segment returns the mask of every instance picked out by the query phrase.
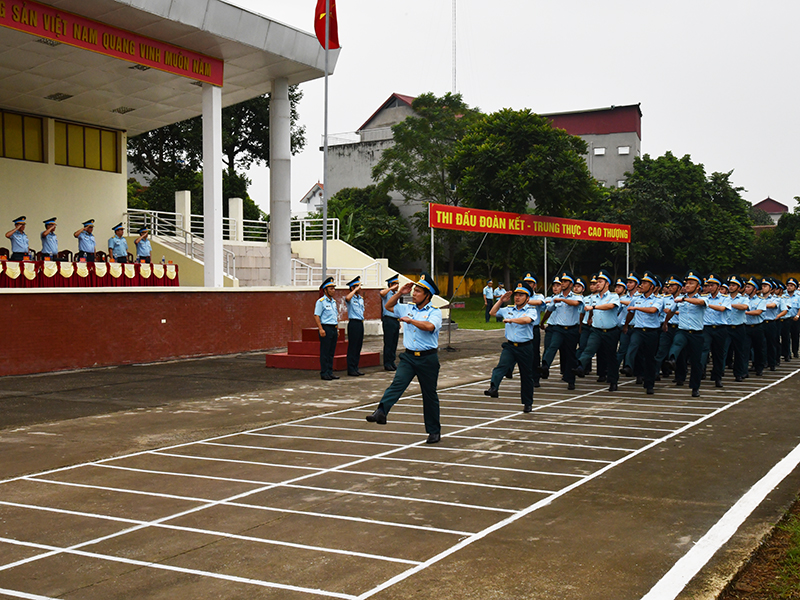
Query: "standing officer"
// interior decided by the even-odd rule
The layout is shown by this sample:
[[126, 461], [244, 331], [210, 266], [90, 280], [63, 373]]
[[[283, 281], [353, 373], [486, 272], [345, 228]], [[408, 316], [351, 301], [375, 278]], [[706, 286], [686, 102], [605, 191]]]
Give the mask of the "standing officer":
[[661, 323], [659, 314], [663, 306], [663, 300], [654, 294], [657, 283], [657, 277], [649, 271], [645, 271], [639, 285], [641, 293], [633, 298], [629, 304], [626, 324], [632, 321], [633, 325], [630, 344], [626, 357], [626, 363], [622, 370], [624, 374], [630, 376], [634, 374], [633, 368], [637, 357], [642, 360], [644, 368], [642, 375], [645, 389], [647, 394], [653, 394], [656, 375], [656, 358]]
[[345, 297], [348, 313], [348, 319], [347, 335], [348, 339], [347, 362], [347, 372], [348, 376], [363, 376], [365, 374], [359, 370], [360, 355], [363, 343], [364, 331], [363, 321], [364, 317], [364, 300], [360, 293], [361, 289], [361, 282], [359, 276], [347, 283], [350, 291]]
[[490, 311], [491, 316], [500, 316], [505, 324], [505, 334], [507, 342], [503, 343], [501, 355], [497, 366], [493, 369], [489, 389], [484, 391], [486, 395], [497, 399], [500, 384], [504, 376], [517, 364], [519, 368], [521, 383], [521, 398], [524, 412], [531, 412], [533, 399], [532, 355], [533, 333], [538, 324], [538, 311], [527, 303], [533, 293], [531, 287], [522, 280], [516, 284], [513, 294], [514, 307], [503, 306], [512, 298], [512, 292], [507, 292], [496, 302]]
[[322, 380], [336, 380], [340, 377], [333, 375], [333, 363], [338, 335], [338, 310], [336, 302], [333, 297], [335, 286], [333, 277], [328, 277], [321, 285], [319, 289], [323, 292], [323, 296], [316, 301], [314, 312], [314, 318], [319, 331], [320, 347], [320, 374]]
[[748, 376], [749, 352], [749, 341], [745, 330], [746, 312], [749, 308], [747, 297], [739, 293], [743, 286], [741, 278], [737, 275], [731, 275], [728, 281], [729, 290], [730, 310], [728, 316], [728, 335], [730, 344], [733, 348], [733, 372], [736, 382], [741, 382]]
[[74, 237], [78, 239], [78, 247], [79, 251], [76, 256], [76, 261], [82, 259], [87, 262], [95, 262], [96, 243], [93, 235], [94, 223], [94, 219], [90, 219], [82, 224], [82, 228], [73, 233]]
[[705, 311], [703, 332], [704, 342], [704, 354], [707, 358], [710, 353], [712, 364], [711, 377], [717, 388], [723, 387], [721, 381], [725, 367], [725, 351], [729, 329], [729, 319], [728, 314], [731, 309], [731, 302], [729, 296], [720, 293], [721, 280], [716, 274], [712, 273], [705, 279], [709, 294], [707, 298], [709, 310]]
[[46, 260], [48, 259], [54, 261], [58, 259], [58, 244], [57, 237], [55, 233], [56, 225], [56, 217], [54, 217], [44, 221], [45, 230], [40, 234], [42, 245], [42, 258]]
[[[499, 282], [498, 287], [494, 291], [494, 300], [493, 304], [506, 293], [503, 282]], [[502, 322], [502, 318], [498, 317], [495, 317], [496, 322]]]
[[386, 305], [391, 298], [398, 292], [399, 284], [399, 275], [395, 275], [386, 280], [387, 288], [380, 291], [382, 306], [382, 314], [381, 318], [382, 324], [384, 342], [383, 347], [383, 358], [385, 371], [396, 371], [395, 363], [397, 347], [399, 339], [400, 325], [397, 317], [393, 312], [386, 309]]
[[489, 313], [495, 301], [494, 298], [494, 291], [492, 287], [493, 280], [489, 279], [486, 285], [482, 291], [484, 301], [485, 313], [485, 321], [487, 324], [490, 320], [490, 316]]
[[[597, 354], [598, 370], [601, 361], [600, 356], [604, 355], [606, 364], [615, 364], [616, 354], [620, 335], [619, 316], [620, 301], [617, 293], [610, 292], [611, 276], [606, 269], [600, 269], [595, 278], [595, 297], [586, 309], [590, 316], [591, 326], [585, 349], [579, 358], [577, 366], [573, 369], [573, 373], [579, 377], [584, 377], [593, 355]], [[618, 390], [618, 373], [616, 369], [607, 369], [606, 379], [609, 384], [608, 391], [612, 392]]]
[[29, 240], [27, 234], [25, 234], [26, 216], [21, 216], [13, 220], [14, 228], [6, 233], [5, 237], [11, 240], [11, 253], [10, 260], [15, 261], [21, 261], [28, 257], [29, 249]]
[[574, 280], [572, 274], [566, 271], [560, 275], [561, 293], [553, 296], [552, 301], [552, 313], [548, 320], [549, 327], [552, 331], [552, 337], [543, 357], [540, 370], [541, 378], [547, 379], [549, 375], [549, 366], [553, 361], [556, 351], [560, 350], [564, 378], [567, 382], [569, 390], [575, 390], [575, 375], [572, 370], [575, 365], [575, 354], [579, 339], [578, 324], [583, 304], [583, 297], [575, 294], [571, 290]]
[[[385, 424], [389, 412], [416, 375], [420, 386], [423, 400], [423, 412], [428, 444], [439, 443], [441, 436], [439, 401], [437, 390], [438, 375], [440, 366], [438, 358], [438, 337], [442, 322], [441, 310], [433, 307], [430, 301], [439, 291], [433, 279], [423, 272], [417, 284], [408, 283], [386, 302], [385, 309], [395, 314], [406, 326], [404, 334], [405, 351], [401, 356], [393, 381], [384, 393], [376, 410], [365, 418], [370, 423]], [[413, 305], [397, 304], [401, 295], [408, 293], [411, 290]]]
[[142, 263], [151, 263], [151, 243], [149, 237], [149, 231], [146, 226], [141, 228], [137, 231], [138, 235], [134, 242], [136, 249], [136, 261]]
[[689, 271], [684, 279], [684, 295], [678, 296], [675, 300], [679, 318], [677, 331], [673, 340], [666, 363], [671, 370], [675, 370], [677, 361], [684, 350], [688, 352], [689, 361], [691, 368], [690, 384], [692, 391], [692, 397], [700, 397], [699, 390], [702, 378], [703, 320], [708, 304], [707, 298], [703, 297], [698, 293], [701, 285], [701, 280], [693, 271]]
[[114, 236], [111, 237], [108, 242], [108, 250], [109, 260], [113, 259], [114, 262], [123, 263], [127, 263], [127, 258], [128, 248], [126, 239], [124, 237], [124, 228], [122, 223], [120, 223], [113, 227]]

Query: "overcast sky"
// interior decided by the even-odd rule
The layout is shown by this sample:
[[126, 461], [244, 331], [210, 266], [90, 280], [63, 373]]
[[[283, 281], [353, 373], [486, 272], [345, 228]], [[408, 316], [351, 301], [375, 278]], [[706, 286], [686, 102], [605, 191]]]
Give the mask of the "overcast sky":
[[[800, 186], [794, 173], [800, 142], [800, 123], [798, 119], [797, 32], [800, 2], [739, 0], [678, 0], [664, 4], [639, 0], [569, 0], [544, 2], [540, 0], [457, 0], [457, 88], [468, 105], [490, 112], [506, 107], [548, 113], [641, 103], [642, 114], [642, 153], [657, 157], [669, 151], [705, 165], [707, 173], [733, 171], [732, 182], [744, 188], [743, 197], [754, 204], [768, 196], [793, 208]], [[441, 96], [452, 88], [452, 0], [405, 0], [393, 3], [374, 0], [338, 0], [339, 38], [343, 48], [330, 84], [329, 133], [353, 132], [394, 92], [415, 96], [428, 91]], [[305, 96], [299, 107], [301, 122], [306, 126], [307, 146], [292, 162], [292, 210], [301, 210], [298, 201], [317, 180], [322, 180], [323, 84], [321, 79], [301, 85]], [[228, 0], [234, 3], [307, 32], [313, 32], [314, 0]], [[253, 198], [268, 211], [268, 169], [251, 171]]]

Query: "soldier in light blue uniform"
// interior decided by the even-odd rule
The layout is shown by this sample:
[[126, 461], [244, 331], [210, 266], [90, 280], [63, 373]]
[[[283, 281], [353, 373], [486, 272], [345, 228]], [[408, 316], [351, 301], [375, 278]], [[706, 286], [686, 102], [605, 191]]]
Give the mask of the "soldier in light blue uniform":
[[492, 285], [493, 282], [490, 278], [482, 291], [484, 301], [485, 313], [485, 321], [487, 324], [490, 320], [489, 310], [490, 311], [495, 301], [494, 296], [494, 291]]
[[76, 256], [76, 260], [80, 261], [81, 259], [87, 262], [95, 262], [96, 245], [93, 233], [95, 220], [91, 219], [83, 223], [82, 228], [73, 233], [74, 237], [78, 239], [78, 247], [79, 251]]
[[704, 315], [708, 305], [707, 298], [700, 296], [701, 278], [693, 271], [689, 271], [684, 279], [684, 294], [679, 296], [675, 300], [678, 311], [678, 330], [673, 340], [666, 363], [671, 370], [675, 370], [677, 361], [685, 350], [687, 352], [691, 369], [690, 385], [692, 392], [692, 397], [700, 397], [699, 389], [701, 384], [702, 374], [703, 326]]
[[638, 274], [634, 272], [629, 273], [625, 283], [626, 291], [620, 295], [620, 324], [621, 328], [620, 340], [615, 363], [608, 368], [618, 370], [624, 362], [628, 351], [633, 330], [628, 327], [628, 308], [631, 302], [637, 293], [637, 289], [641, 281]]
[[381, 318], [383, 333], [383, 355], [384, 369], [388, 371], [395, 371], [396, 367], [395, 363], [397, 347], [399, 340], [400, 325], [397, 317], [393, 312], [386, 309], [385, 307], [389, 300], [397, 293], [399, 286], [399, 275], [395, 275], [386, 280], [387, 287], [380, 291], [382, 306]]
[[124, 237], [124, 228], [122, 222], [112, 228], [114, 235], [108, 240], [108, 252], [109, 260], [113, 259], [114, 262], [122, 263], [126, 263], [128, 250], [127, 241]]
[[730, 308], [728, 312], [728, 338], [733, 351], [733, 374], [736, 382], [741, 382], [748, 376], [749, 353], [750, 347], [746, 329], [746, 313], [749, 309], [748, 298], [740, 292], [743, 287], [743, 279], [737, 275], [731, 275], [728, 280]]
[[316, 302], [314, 312], [314, 318], [319, 331], [320, 347], [320, 376], [322, 380], [336, 380], [340, 377], [333, 375], [333, 365], [336, 346], [338, 339], [338, 308], [333, 293], [335, 286], [333, 277], [329, 277], [324, 280], [319, 289], [324, 293]]
[[729, 330], [729, 321], [728, 314], [731, 309], [730, 297], [719, 292], [722, 281], [715, 273], [707, 275], [706, 282], [709, 293], [707, 297], [708, 309], [704, 315], [704, 323], [703, 332], [704, 344], [702, 361], [704, 372], [710, 354], [712, 363], [711, 378], [719, 389], [724, 386], [721, 381], [725, 367], [725, 351]]
[[549, 345], [545, 350], [540, 371], [541, 378], [547, 379], [549, 375], [549, 367], [553, 361], [556, 351], [560, 350], [564, 378], [568, 384], [568, 389], [575, 390], [575, 375], [572, 370], [575, 365], [575, 355], [579, 339], [578, 326], [581, 312], [584, 304], [583, 297], [572, 292], [572, 286], [575, 280], [571, 273], [564, 271], [559, 277], [561, 284], [561, 293], [553, 296], [552, 301], [552, 313], [548, 319], [548, 329], [552, 329], [552, 337]]
[[57, 237], [55, 233], [57, 217], [53, 217], [43, 222], [45, 227], [44, 231], [39, 235], [42, 243], [42, 258], [45, 260], [50, 260], [54, 261], [58, 259], [58, 244]]
[[745, 313], [746, 317], [746, 329], [753, 357], [753, 367], [757, 376], [763, 375], [763, 370], [766, 365], [766, 339], [763, 327], [764, 321], [764, 313], [767, 308], [767, 301], [759, 296], [758, 292], [761, 288], [761, 280], [752, 276], [745, 284], [745, 294], [747, 298], [748, 309]]
[[138, 236], [134, 241], [136, 249], [136, 261], [140, 263], [151, 263], [151, 250], [152, 252], [151, 243], [149, 237], [149, 231], [147, 227], [142, 227], [137, 232]]
[[29, 249], [29, 239], [25, 232], [26, 220], [26, 216], [21, 216], [13, 220], [14, 227], [4, 235], [11, 241], [11, 253], [10, 260], [15, 261], [21, 261], [30, 258]]
[[503, 343], [501, 355], [497, 366], [493, 369], [490, 385], [484, 394], [497, 399], [500, 384], [503, 378], [516, 364], [519, 368], [521, 391], [521, 400], [524, 412], [531, 412], [533, 399], [532, 350], [534, 331], [538, 324], [538, 311], [528, 304], [532, 291], [531, 287], [522, 280], [516, 284], [513, 294], [514, 306], [510, 307], [503, 306], [512, 298], [512, 292], [506, 292], [493, 306], [489, 314], [500, 316], [505, 324], [505, 334], [507, 342]]
[[[401, 356], [393, 381], [386, 390], [376, 410], [365, 418], [369, 423], [386, 424], [388, 413], [405, 391], [416, 375], [421, 389], [425, 427], [428, 436], [426, 443], [431, 444], [440, 442], [441, 436], [440, 414], [437, 387], [440, 366], [438, 356], [438, 338], [442, 323], [441, 311], [431, 304], [431, 298], [439, 292], [434, 280], [424, 272], [417, 284], [407, 283], [385, 303], [385, 309], [394, 313], [406, 325], [404, 331], [404, 345], [406, 350]], [[397, 303], [400, 297], [411, 290], [413, 303], [409, 305]]]
[[788, 316], [791, 320], [791, 327], [790, 331], [791, 343], [791, 349], [792, 357], [796, 358], [800, 358], [800, 293], [797, 292], [798, 286], [798, 281], [793, 277], [788, 279], [786, 285], [789, 298], [789, 312]]
[[656, 367], [657, 373], [660, 369], [663, 375], [667, 375], [667, 371], [662, 368], [663, 363], [667, 357], [676, 331], [678, 327], [678, 320], [672, 316], [677, 312], [675, 300], [681, 290], [682, 284], [675, 275], [671, 275], [666, 278], [665, 287], [666, 292], [663, 299], [663, 303], [661, 323], [662, 330], [659, 340], [659, 347], [656, 357]]
[[[620, 303], [618, 294], [609, 290], [612, 279], [607, 270], [601, 269], [595, 276], [595, 296], [590, 303], [586, 305], [586, 311], [590, 314], [591, 327], [585, 349], [579, 358], [577, 366], [573, 369], [573, 373], [579, 377], [584, 377], [593, 355], [598, 354], [598, 370], [601, 362], [600, 356], [605, 355], [605, 364], [613, 364], [615, 360], [620, 333], [619, 320], [619, 311]], [[612, 392], [618, 390], [618, 374], [616, 370], [608, 370], [606, 377], [609, 384], [608, 391]]]
[[[499, 282], [498, 287], [494, 291], [494, 303], [506, 293], [503, 282]], [[495, 317], [496, 322], [502, 322], [502, 319], [499, 317]]]
[[641, 278], [639, 286], [641, 293], [631, 299], [627, 313], [626, 324], [633, 323], [629, 347], [622, 372], [629, 376], [634, 375], [634, 366], [638, 357], [642, 362], [642, 373], [635, 373], [641, 379], [647, 394], [653, 394], [656, 375], [656, 358], [661, 321], [659, 314], [663, 307], [663, 300], [654, 293], [658, 282], [657, 277], [649, 271], [645, 271]]
[[767, 303], [763, 314], [764, 320], [762, 327], [766, 341], [766, 360], [770, 371], [775, 371], [779, 361], [778, 354], [778, 350], [779, 342], [777, 316], [779, 309], [779, 305], [773, 295], [775, 284], [771, 278], [767, 277], [762, 279], [761, 296]]
[[780, 281], [777, 282], [781, 292], [779, 295], [780, 303], [779, 323], [780, 325], [780, 355], [786, 363], [791, 361], [791, 328], [793, 309], [787, 286]]
[[362, 376], [366, 374], [359, 370], [360, 355], [363, 343], [364, 333], [364, 328], [363, 323], [365, 310], [364, 299], [361, 293], [361, 281], [359, 276], [347, 283], [350, 292], [345, 297], [348, 313], [348, 319], [347, 336], [348, 340], [347, 361], [347, 372], [348, 376]]
[[529, 299], [528, 304], [536, 310], [537, 316], [533, 330], [532, 357], [533, 361], [532, 366], [532, 372], [534, 389], [540, 387], [540, 377], [539, 370], [541, 358], [541, 328], [542, 316], [545, 310], [545, 305], [546, 301], [544, 295], [536, 292], [537, 286], [537, 280], [535, 274], [528, 272], [523, 279], [531, 288], [532, 293]]

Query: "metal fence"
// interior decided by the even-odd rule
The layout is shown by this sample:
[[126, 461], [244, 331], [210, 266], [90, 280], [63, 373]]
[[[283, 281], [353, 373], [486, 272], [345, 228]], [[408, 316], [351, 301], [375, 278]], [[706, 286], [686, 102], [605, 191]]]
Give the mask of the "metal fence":
[[[382, 266], [380, 262], [374, 262], [362, 268], [340, 267], [328, 267], [327, 276], [334, 277], [334, 281], [337, 286], [342, 286], [359, 275], [363, 285], [367, 287], [379, 287], [383, 281]], [[314, 287], [322, 284], [322, 267], [317, 265], [311, 265], [298, 259], [292, 259], [291, 274], [293, 285], [297, 286]]]

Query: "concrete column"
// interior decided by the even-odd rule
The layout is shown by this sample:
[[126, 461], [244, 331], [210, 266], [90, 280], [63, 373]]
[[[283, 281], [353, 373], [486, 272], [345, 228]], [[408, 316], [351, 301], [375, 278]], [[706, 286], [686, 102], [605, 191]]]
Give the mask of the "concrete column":
[[191, 231], [191, 192], [187, 190], [185, 191], [179, 191], [175, 192], [175, 213], [182, 215], [182, 223], [181, 228], [187, 231]]
[[234, 228], [234, 235], [231, 236], [231, 241], [244, 242], [244, 233], [243, 228], [244, 224], [243, 203], [243, 198], [228, 198], [229, 214], [229, 218], [231, 223], [231, 227]]
[[204, 82], [202, 96], [203, 140], [203, 195], [204, 217], [204, 287], [223, 287], [222, 184], [223, 167], [222, 154], [221, 88]]
[[291, 285], [291, 237], [290, 233], [291, 209], [291, 146], [289, 84], [286, 78], [273, 79], [270, 106], [270, 259], [270, 273], [271, 285]]

